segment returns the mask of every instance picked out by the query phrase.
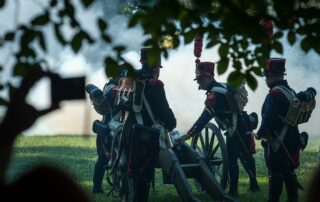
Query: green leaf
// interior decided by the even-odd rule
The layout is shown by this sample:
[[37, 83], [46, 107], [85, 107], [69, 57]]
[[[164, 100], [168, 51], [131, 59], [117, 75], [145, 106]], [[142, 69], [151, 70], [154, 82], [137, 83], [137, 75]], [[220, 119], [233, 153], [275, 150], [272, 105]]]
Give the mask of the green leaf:
[[46, 42], [45, 42], [43, 33], [40, 31], [38, 32], [37, 33], [37, 34], [40, 46], [43, 50], [44, 51], [46, 52], [47, 51], [46, 46]]
[[206, 47], [207, 49], [211, 48], [217, 44], [217, 41], [215, 40], [211, 40], [207, 43]]
[[50, 5], [51, 7], [55, 7], [57, 4], [57, 0], [51, 0]]
[[35, 26], [40, 26], [45, 25], [50, 21], [49, 14], [48, 12], [45, 12], [45, 14], [37, 16], [31, 21], [31, 24]]
[[71, 42], [71, 46], [74, 52], [77, 53], [80, 49], [82, 45], [82, 39], [81, 32], [78, 32], [73, 38]]
[[118, 64], [114, 59], [110, 57], [106, 57], [104, 62], [105, 64], [105, 72], [108, 78], [109, 77], [115, 77], [117, 74], [119, 69], [119, 65]]
[[99, 18], [98, 21], [98, 25], [101, 32], [104, 32], [107, 27], [107, 25], [105, 21], [101, 18]]
[[248, 85], [252, 90], [256, 90], [258, 84], [256, 78], [252, 75], [251, 75], [249, 71], [245, 74], [245, 77]]
[[152, 48], [148, 53], [148, 64], [150, 64], [152, 66], [158, 63], [160, 58], [159, 59], [159, 55], [161, 58], [161, 53], [160, 49], [154, 48]]
[[218, 75], [220, 75], [226, 72], [226, 71], [228, 67], [229, 60], [226, 58], [221, 59], [218, 63], [218, 65], [217, 69]]
[[13, 41], [15, 36], [15, 33], [13, 32], [7, 32], [4, 37], [4, 40], [9, 41]]
[[290, 31], [287, 36], [287, 39], [290, 45], [293, 45], [294, 44], [296, 40], [296, 36], [295, 33], [294, 33]]
[[244, 50], [248, 48], [249, 44], [247, 40], [248, 39], [242, 39], [241, 41], [241, 45]]
[[94, 39], [92, 39], [92, 37], [86, 32], [82, 30], [80, 32], [81, 38], [82, 40], [86, 39], [90, 44], [94, 43]]
[[169, 56], [167, 49], [164, 49], [163, 52], [164, 57], [167, 59]]
[[28, 30], [24, 31], [21, 37], [20, 42], [20, 47], [23, 48], [28, 48], [30, 43], [37, 37], [37, 33], [35, 31], [31, 30]]
[[110, 43], [111, 42], [111, 38], [106, 34], [104, 34], [106, 33], [102, 34], [102, 38], [106, 43]]
[[193, 30], [190, 31], [184, 34], [184, 43], [187, 44], [191, 43], [194, 39], [195, 35], [195, 31]]
[[252, 72], [253, 72], [258, 76], [263, 76], [261, 68], [257, 67], [253, 67], [255, 68], [252, 68]]
[[7, 1], [4, 0], [0, 0], [0, 8], [3, 8], [5, 6], [5, 2]]
[[226, 44], [221, 44], [218, 50], [219, 54], [221, 58], [227, 57], [228, 52], [229, 48], [230, 47]]
[[13, 75], [16, 76], [25, 76], [27, 74], [28, 70], [29, 64], [18, 61], [14, 66], [13, 69]]
[[90, 6], [93, 2], [93, 0], [82, 0], [82, 3], [86, 8]]
[[148, 38], [145, 42], [144, 40], [143, 46], [151, 46], [155, 43], [153, 39], [151, 37], [149, 40]]
[[127, 49], [123, 46], [116, 46], [112, 48], [117, 52], [122, 52]]
[[300, 46], [301, 46], [302, 49], [306, 52], [308, 52], [310, 49], [311, 44], [308, 42], [308, 38], [306, 36], [301, 42]]
[[73, 5], [71, 4], [69, 0], [64, 0], [65, 8], [65, 13], [72, 19], [74, 19], [74, 15], [75, 11]]
[[282, 37], [283, 36], [283, 32], [279, 31], [277, 32], [273, 35], [273, 38], [278, 39]]
[[54, 26], [55, 34], [57, 38], [57, 39], [60, 43], [60, 44], [64, 46], [68, 43], [67, 42], [64, 38], [64, 37], [61, 32], [60, 28], [60, 24], [55, 23]]
[[244, 59], [245, 64], [248, 68], [253, 62], [254, 61], [248, 58], [244, 58]]
[[140, 15], [136, 14], [137, 15], [133, 15], [130, 19], [128, 23], [128, 27], [130, 28], [133, 27], [139, 23], [140, 19]]
[[282, 54], [283, 53], [283, 49], [282, 44], [278, 41], [274, 41], [273, 46], [273, 48], [277, 53]]
[[245, 79], [244, 74], [239, 71], [235, 70], [237, 71], [232, 71], [234, 72], [230, 73], [227, 80], [228, 82], [231, 86], [232, 87], [234, 88], [239, 86], [243, 83], [244, 79]]
[[234, 60], [233, 63], [234, 68], [237, 70], [241, 70], [242, 68], [241, 62], [237, 60]]
[[18, 54], [20, 57], [30, 57], [34, 59], [36, 58], [36, 54], [35, 50], [31, 48], [28, 46], [23, 46]]
[[320, 53], [320, 46], [318, 46], [313, 49], [316, 51], [319, 55]]

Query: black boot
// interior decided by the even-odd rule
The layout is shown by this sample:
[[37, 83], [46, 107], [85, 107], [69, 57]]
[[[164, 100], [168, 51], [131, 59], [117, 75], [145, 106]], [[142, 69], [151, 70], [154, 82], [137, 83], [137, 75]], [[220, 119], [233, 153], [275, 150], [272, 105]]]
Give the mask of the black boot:
[[134, 190], [135, 188], [134, 201], [135, 202], [147, 202], [148, 200], [150, 185], [150, 180], [148, 180], [141, 178], [137, 178], [135, 181], [134, 186], [135, 184]]
[[248, 173], [249, 177], [249, 191], [254, 193], [255, 192], [259, 192], [260, 190], [260, 188], [257, 181], [256, 176], [256, 170], [255, 161], [252, 155], [251, 154], [249, 155], [240, 155], [240, 159], [246, 172]]
[[298, 184], [297, 177], [294, 173], [290, 173], [292, 174], [286, 175], [284, 181], [285, 181], [285, 185], [287, 193], [287, 202], [298, 202]]
[[234, 197], [236, 197], [238, 194], [238, 186], [239, 172], [239, 168], [237, 164], [235, 165], [230, 166], [229, 171], [230, 185], [229, 194]]
[[107, 161], [106, 158], [104, 158], [98, 157], [98, 159], [96, 163], [94, 168], [93, 181], [93, 187], [92, 192], [95, 193], [104, 193], [103, 189], [102, 188], [102, 184], [105, 172], [105, 166]]
[[249, 179], [250, 181], [249, 191], [253, 193], [256, 192], [260, 192], [260, 187], [259, 186], [256, 178], [252, 178], [252, 177]]
[[251, 158], [248, 159], [248, 165], [251, 172], [251, 175], [249, 179], [250, 181], [249, 191], [254, 193], [255, 192], [260, 192], [260, 188], [257, 181], [256, 176], [256, 170], [255, 161], [252, 155]]
[[271, 176], [269, 176], [269, 195], [268, 202], [279, 202], [279, 200], [283, 187], [283, 176], [279, 174], [271, 174]]

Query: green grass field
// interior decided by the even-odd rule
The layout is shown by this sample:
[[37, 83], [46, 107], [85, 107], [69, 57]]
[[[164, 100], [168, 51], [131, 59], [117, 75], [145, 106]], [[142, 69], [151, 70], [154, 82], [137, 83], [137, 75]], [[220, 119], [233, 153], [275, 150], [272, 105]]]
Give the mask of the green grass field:
[[[64, 169], [76, 179], [79, 184], [81, 184], [93, 201], [117, 201], [111, 197], [104, 194], [91, 195], [93, 169], [96, 159], [95, 140], [94, 136], [85, 137], [79, 136], [71, 136], [43, 136], [21, 137], [17, 140], [13, 157], [7, 175], [8, 180], [11, 181], [17, 178], [27, 171], [38, 165], [45, 164], [53, 165]], [[257, 174], [261, 189], [261, 192], [252, 194], [247, 191], [249, 182], [248, 177], [240, 165], [240, 176], [239, 189], [240, 195], [238, 200], [248, 202], [266, 201], [268, 186], [267, 171], [263, 159], [263, 153], [261, 147], [258, 146], [257, 152], [255, 155], [257, 166]], [[298, 177], [300, 182], [306, 187], [319, 158], [319, 140], [314, 138], [310, 140], [306, 150], [302, 154], [301, 165], [297, 172]], [[161, 171], [157, 170], [155, 190], [150, 192], [150, 201], [161, 202], [181, 201], [173, 185], [162, 185], [162, 180]], [[195, 191], [197, 197], [204, 201], [210, 201], [210, 198], [200, 194]], [[104, 185], [105, 191], [110, 188], [105, 180]], [[282, 198], [285, 202], [285, 191], [283, 191]], [[303, 197], [304, 192], [300, 192], [300, 198]], [[258, 141], [256, 145], [261, 145]]]

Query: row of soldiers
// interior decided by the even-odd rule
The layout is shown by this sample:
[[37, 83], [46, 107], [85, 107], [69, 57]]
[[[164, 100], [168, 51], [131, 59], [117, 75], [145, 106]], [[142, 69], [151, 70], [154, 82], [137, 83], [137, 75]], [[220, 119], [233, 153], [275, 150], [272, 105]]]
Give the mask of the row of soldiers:
[[[302, 101], [307, 102], [314, 100], [316, 93], [315, 89], [309, 88], [305, 91], [297, 93], [290, 87], [284, 78], [285, 72], [285, 59], [277, 58], [268, 59], [264, 68], [266, 83], [270, 90], [263, 104], [262, 111], [262, 122], [257, 134], [252, 133], [258, 124], [258, 117], [256, 113], [249, 114], [241, 107], [232, 105], [226, 95], [235, 95], [240, 90], [231, 88], [228, 84], [217, 82], [214, 76], [214, 62], [197, 62], [195, 74], [199, 89], [206, 91], [205, 107], [200, 116], [186, 134], [181, 136], [182, 141], [197, 136], [209, 121], [214, 117], [221, 130], [225, 131], [228, 158], [229, 162], [229, 192], [233, 197], [238, 194], [239, 171], [238, 160], [239, 158], [249, 176], [250, 182], [249, 191], [256, 192], [260, 190], [256, 177], [256, 168], [253, 156], [255, 152], [255, 138], [261, 140], [265, 151], [265, 158], [269, 176], [269, 196], [268, 201], [279, 201], [284, 183], [287, 190], [288, 201], [298, 201], [298, 190], [299, 184], [294, 171], [299, 165], [299, 158], [300, 150], [306, 146], [307, 138], [306, 133], [299, 133], [298, 123], [288, 124], [286, 117], [294, 97]], [[123, 132], [126, 138], [125, 156], [131, 156], [131, 138], [134, 125], [141, 123], [147, 127], [152, 127], [155, 121], [162, 124], [168, 131], [172, 131], [176, 126], [176, 119], [167, 101], [163, 83], [159, 79], [161, 64], [160, 54], [154, 63], [150, 64], [148, 57], [151, 49], [141, 49], [141, 60], [142, 67], [137, 73], [139, 80], [143, 81], [141, 108], [138, 114], [136, 109], [119, 107], [120, 100], [119, 93], [120, 84], [125, 71], [121, 71], [105, 85], [103, 91], [108, 103], [103, 107], [94, 106], [103, 117], [102, 122], [106, 124], [113, 118], [122, 114], [124, 123]], [[144, 162], [131, 160], [128, 166], [128, 175], [134, 179], [135, 196], [134, 201], [141, 202], [148, 200], [149, 187], [154, 174], [157, 156], [156, 151], [144, 158]], [[93, 181], [93, 193], [103, 192], [102, 187], [102, 182], [106, 166], [110, 157], [110, 136], [97, 134], [97, 145], [98, 159], [95, 165]]]

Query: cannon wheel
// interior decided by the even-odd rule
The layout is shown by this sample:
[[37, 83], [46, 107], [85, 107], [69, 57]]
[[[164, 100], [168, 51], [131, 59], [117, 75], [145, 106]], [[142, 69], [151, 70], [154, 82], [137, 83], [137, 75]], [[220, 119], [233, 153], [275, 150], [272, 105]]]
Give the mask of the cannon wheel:
[[204, 157], [209, 166], [212, 171], [215, 178], [219, 183], [220, 181], [221, 186], [225, 189], [227, 184], [228, 178], [228, 160], [226, 146], [224, 139], [221, 133], [219, 128], [213, 123], [209, 122], [200, 133], [200, 134], [192, 139], [192, 146], [200, 155]]
[[[107, 180], [110, 185], [112, 189], [112, 195], [117, 198], [124, 202], [129, 202], [133, 201], [133, 184], [128, 178], [126, 172], [126, 166], [124, 154], [123, 152], [121, 155], [120, 161], [115, 169], [115, 171], [111, 174], [108, 173], [107, 178]], [[111, 168], [114, 164], [116, 160], [119, 153], [119, 149], [121, 138], [122, 130], [122, 126], [121, 126], [114, 131], [114, 135], [111, 148], [111, 157], [109, 162], [109, 166]]]

